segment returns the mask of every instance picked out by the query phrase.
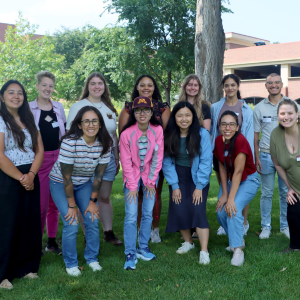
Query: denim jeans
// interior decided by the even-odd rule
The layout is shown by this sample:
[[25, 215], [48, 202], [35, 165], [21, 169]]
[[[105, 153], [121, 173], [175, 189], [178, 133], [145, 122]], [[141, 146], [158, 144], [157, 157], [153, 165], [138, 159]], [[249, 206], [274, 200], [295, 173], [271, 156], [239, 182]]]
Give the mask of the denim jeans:
[[[220, 224], [224, 229], [229, 238], [229, 246], [233, 248], [241, 247], [243, 240], [243, 226], [244, 218], [242, 212], [245, 206], [250, 203], [255, 196], [260, 186], [260, 182], [259, 177], [257, 172], [247, 176], [247, 178], [245, 181], [241, 182], [237, 192], [234, 200], [237, 211], [235, 217], [234, 215], [230, 218], [225, 211], [225, 205], [221, 212], [217, 211], [217, 217]], [[231, 188], [232, 182], [228, 180], [227, 187], [228, 195]], [[219, 189], [218, 199], [222, 196], [222, 185], [220, 185], [220, 191]]]
[[[125, 255], [128, 255], [129, 253], [134, 254], [136, 253], [137, 229], [138, 202], [138, 200], [136, 197], [136, 205], [134, 200], [129, 204], [125, 197], [125, 212], [124, 231]], [[155, 196], [150, 199], [150, 192], [147, 198], [147, 192], [144, 192], [143, 195], [142, 212], [140, 228], [139, 233], [139, 247], [142, 248], [148, 247], [148, 242], [150, 238], [151, 233], [152, 217], [153, 208], [155, 203]], [[124, 191], [124, 197], [128, 194], [129, 190], [125, 184]], [[141, 184], [144, 190], [144, 184], [140, 178], [137, 191]]]
[[[261, 180], [262, 184], [260, 205], [261, 209], [261, 224], [262, 228], [267, 228], [271, 230], [271, 219], [272, 201], [275, 182], [275, 176], [276, 170], [271, 158], [271, 154], [264, 152], [260, 152], [260, 158], [262, 169]], [[278, 173], [278, 185], [280, 204], [280, 229], [288, 228], [287, 215], [287, 205], [286, 196], [288, 189], [281, 177], [280, 177]]]
[[[50, 189], [53, 200], [59, 210], [61, 218], [63, 222], [62, 242], [63, 258], [67, 268], [78, 266], [77, 253], [76, 246], [79, 224], [77, 224], [75, 218], [71, 225], [69, 224], [70, 220], [66, 221], [64, 217], [68, 212], [68, 203], [64, 188], [64, 184], [54, 181], [50, 178]], [[86, 240], [86, 247], [84, 252], [84, 256], [88, 264], [98, 261], [99, 248], [100, 244], [99, 233], [99, 220], [95, 218], [92, 223], [90, 211], [85, 216], [84, 213], [89, 204], [92, 191], [92, 183], [90, 179], [89, 181], [81, 185], [74, 185], [74, 195], [76, 204], [83, 215], [86, 232], [85, 236]]]

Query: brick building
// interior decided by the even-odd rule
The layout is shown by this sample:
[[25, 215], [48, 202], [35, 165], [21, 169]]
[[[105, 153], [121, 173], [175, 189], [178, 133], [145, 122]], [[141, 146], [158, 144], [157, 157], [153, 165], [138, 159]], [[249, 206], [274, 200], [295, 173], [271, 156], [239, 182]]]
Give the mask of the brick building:
[[[242, 79], [240, 89], [242, 97], [249, 102], [256, 103], [267, 96], [265, 85], [267, 75], [271, 73], [277, 73], [281, 75], [283, 83], [282, 93], [292, 99], [300, 103], [300, 42], [285, 43], [279, 44], [272, 44], [268, 41], [235, 33], [226, 33], [226, 49], [224, 56], [224, 74], [236, 74]], [[254, 43], [263, 44], [258, 46]]]

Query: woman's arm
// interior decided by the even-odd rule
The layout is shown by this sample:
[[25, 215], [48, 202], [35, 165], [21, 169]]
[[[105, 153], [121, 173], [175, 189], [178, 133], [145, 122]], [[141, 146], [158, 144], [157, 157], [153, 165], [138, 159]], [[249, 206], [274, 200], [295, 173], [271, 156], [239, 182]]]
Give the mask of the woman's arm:
[[60, 162], [61, 171], [63, 179], [64, 184], [64, 188], [68, 203], [69, 208], [70, 207], [72, 207], [76, 206], [76, 202], [75, 202], [73, 186], [72, 177], [71, 178], [72, 174], [74, 165], [72, 164], [67, 164]]
[[166, 107], [166, 108], [162, 114], [162, 124], [163, 130], [165, 130], [167, 126], [167, 125], [171, 112], [169, 108], [170, 107]]
[[13, 163], [4, 153], [5, 149], [4, 145], [5, 135], [3, 132], [0, 132], [0, 169], [6, 174], [14, 179], [19, 181], [22, 177], [23, 175], [17, 168]]
[[120, 113], [118, 125], [118, 131], [120, 137], [120, 134], [124, 127], [127, 123], [129, 119], [129, 115], [126, 110], [124, 105]]
[[116, 133], [116, 131], [114, 131], [113, 136], [113, 138], [115, 146], [113, 152], [114, 152], [116, 168], [116, 174], [114, 175], [117, 175], [119, 171], [120, 167], [119, 160], [119, 142], [118, 137]]
[[203, 127], [209, 131], [210, 133], [211, 123], [211, 119], [206, 119], [204, 120], [203, 121]]
[[216, 208], [216, 213], [217, 211], [221, 212], [223, 208], [223, 207], [227, 202], [228, 198], [227, 181], [227, 172], [223, 165], [222, 165], [219, 160], [218, 165], [219, 163], [219, 170], [221, 183], [222, 189], [222, 194], [217, 203]]

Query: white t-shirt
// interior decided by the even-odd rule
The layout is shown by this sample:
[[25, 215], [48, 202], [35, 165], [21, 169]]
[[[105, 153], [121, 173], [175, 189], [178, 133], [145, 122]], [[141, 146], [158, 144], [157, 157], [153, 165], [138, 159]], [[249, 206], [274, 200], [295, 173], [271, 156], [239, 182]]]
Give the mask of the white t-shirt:
[[[91, 103], [88, 99], [84, 99], [79, 101], [72, 105], [70, 109], [69, 114], [67, 120], [66, 129], [69, 130], [71, 126], [71, 124], [80, 109], [86, 106], [93, 106], [97, 108], [100, 112], [102, 116], [107, 130], [111, 137], [113, 138], [113, 134], [114, 134], [117, 128], [116, 117], [115, 113], [110, 110], [103, 102], [97, 103]], [[113, 139], [113, 146], [115, 146], [115, 143]]]
[[[2, 117], [0, 115], [0, 132], [4, 133], [4, 154], [12, 161], [15, 166], [30, 164], [32, 163], [35, 157], [35, 152], [34, 154], [31, 136], [29, 132], [26, 128], [23, 131], [25, 135], [24, 148], [27, 152], [22, 151], [19, 147], [17, 141], [16, 142], [11, 131], [7, 129], [6, 125]], [[36, 125], [38, 130], [40, 129], [39, 128], [37, 124]]]
[[92, 145], [88, 145], [82, 137], [78, 140], [72, 139], [64, 139], [61, 144], [59, 156], [50, 173], [49, 176], [52, 180], [63, 183], [63, 178], [60, 166], [60, 162], [73, 165], [72, 179], [73, 185], [80, 185], [86, 183], [93, 175], [96, 168], [98, 164], [104, 164], [109, 163], [110, 159], [110, 150], [101, 157], [100, 156], [102, 153], [103, 148], [98, 140]]

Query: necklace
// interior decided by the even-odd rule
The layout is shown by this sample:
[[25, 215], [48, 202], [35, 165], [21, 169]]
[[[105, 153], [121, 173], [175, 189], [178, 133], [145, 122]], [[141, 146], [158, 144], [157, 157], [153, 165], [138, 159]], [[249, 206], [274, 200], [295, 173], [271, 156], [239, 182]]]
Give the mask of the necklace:
[[99, 105], [100, 103], [100, 107], [95, 105], [95, 104], [88, 99], [86, 97], [86, 101], [87, 100], [94, 106], [98, 109], [101, 109], [102, 107], [102, 101], [100, 101]]

